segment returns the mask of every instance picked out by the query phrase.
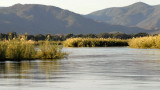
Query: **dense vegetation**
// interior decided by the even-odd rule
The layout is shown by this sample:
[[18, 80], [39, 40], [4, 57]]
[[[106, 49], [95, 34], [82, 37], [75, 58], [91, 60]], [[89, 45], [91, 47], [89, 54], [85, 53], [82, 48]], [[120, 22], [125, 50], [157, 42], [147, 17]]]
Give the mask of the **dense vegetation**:
[[[0, 60], [22, 60], [41, 59], [56, 59], [64, 57], [65, 53], [62, 52], [62, 46], [58, 44], [62, 44], [66, 47], [99, 47], [118, 46], [128, 46], [128, 40], [129, 42], [129, 46], [133, 48], [160, 48], [160, 35], [150, 36], [146, 33], [131, 34], [117, 33], [112, 33], [92, 34], [85, 34], [87, 35], [80, 34], [76, 35], [72, 34], [60, 35], [49, 35], [51, 34], [43, 35], [42, 34], [36, 35], [26, 35], [28, 34], [22, 35], [17, 35], [14, 31], [13, 33], [3, 34], [1, 32], [0, 37]], [[128, 39], [133, 38], [130, 40]], [[145, 36], [147, 37], [142, 37]]]
[[156, 48], [160, 49], [160, 35], [156, 36], [150, 36], [144, 37], [134, 38], [129, 41], [129, 46], [132, 48]]
[[66, 39], [68, 40], [64, 41], [63, 45], [66, 47], [101, 47], [116, 46], [128, 46], [128, 40], [117, 39], [113, 39], [109, 38], [108, 39], [100, 38], [69, 38], [71, 39]]
[[17, 39], [1, 41], [0, 44], [0, 60], [24, 60], [41, 59], [56, 59], [61, 58], [66, 54], [61, 51], [62, 49], [62, 47], [58, 46], [60, 45], [52, 44], [48, 41], [43, 41], [46, 43], [41, 44], [37, 46], [36, 47], [35, 41], [28, 40], [24, 40], [22, 37], [21, 39]]
[[[130, 39], [134, 37], [138, 37], [149, 36], [149, 34], [145, 33], [129, 34], [122, 33], [116, 32], [118, 33], [108, 33], [92, 34], [63, 34], [65, 35], [61, 34], [57, 35], [53, 34], [49, 34], [43, 35], [42, 34], [32, 35], [25, 34], [27, 40], [41, 41], [42, 39], [42, 41], [46, 40], [55, 41], [63, 41], [69, 38], [109, 38], [124, 39]], [[1, 33], [0, 36], [0, 40], [5, 40], [12, 39], [16, 37], [21, 37], [24, 35], [17, 35], [17, 33], [15, 32], [11, 32], [13, 33], [6, 33], [8, 34]]]

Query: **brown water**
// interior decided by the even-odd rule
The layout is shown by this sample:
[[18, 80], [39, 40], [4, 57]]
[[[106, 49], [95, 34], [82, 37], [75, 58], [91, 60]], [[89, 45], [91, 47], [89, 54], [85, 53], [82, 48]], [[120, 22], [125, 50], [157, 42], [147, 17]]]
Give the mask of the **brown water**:
[[160, 88], [160, 50], [156, 49], [132, 49], [125, 47], [113, 47], [111, 48], [65, 48], [64, 51], [70, 53], [68, 57], [64, 59], [58, 60], [47, 61], [43, 60], [30, 61], [14, 62], [8, 61], [4, 62], [0, 62], [0, 90], [159, 90]]

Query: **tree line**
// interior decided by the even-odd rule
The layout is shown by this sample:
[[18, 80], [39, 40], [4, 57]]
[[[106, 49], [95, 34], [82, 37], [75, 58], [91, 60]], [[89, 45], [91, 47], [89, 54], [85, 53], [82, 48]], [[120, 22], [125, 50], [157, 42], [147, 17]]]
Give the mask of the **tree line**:
[[63, 41], [69, 38], [79, 38], [77, 37], [84, 38], [110, 38], [125, 39], [130, 39], [134, 37], [140, 37], [149, 36], [149, 34], [147, 33], [143, 33], [129, 34], [117, 32], [115, 33], [107, 33], [93, 34], [89, 33], [91, 34], [71, 34], [73, 33], [65, 34], [45, 34], [47, 35], [39, 34], [34, 35], [24, 34], [25, 35], [17, 34], [16, 32], [13, 32], [9, 33], [0, 33], [0, 40], [7, 40], [20, 37], [25, 36], [27, 40], [33, 40], [37, 41], [42, 40], [48, 40], [59, 41]]

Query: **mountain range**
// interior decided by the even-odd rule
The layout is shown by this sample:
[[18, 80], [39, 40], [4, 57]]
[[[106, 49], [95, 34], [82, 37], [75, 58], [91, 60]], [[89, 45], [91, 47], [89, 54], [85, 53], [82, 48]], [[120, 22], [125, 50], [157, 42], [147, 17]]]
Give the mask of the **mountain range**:
[[[30, 34], [47, 34], [51, 33], [56, 34], [64, 34], [69, 33], [78, 34], [97, 33], [110, 32], [114, 32], [133, 33], [146, 32], [150, 32], [153, 30], [148, 30], [136, 27], [128, 27], [120, 25], [114, 25], [102, 22], [98, 22], [89, 18], [84, 17], [83, 15], [77, 14], [73, 12], [56, 7], [52, 6], [41, 5], [35, 4], [15, 4], [17, 5], [12, 5], [14, 6], [0, 8], [0, 33], [6, 33], [11, 32], [24, 33], [26, 32]], [[94, 16], [93, 14], [89, 14], [93, 16]], [[105, 16], [106, 16], [105, 14], [102, 18]], [[106, 18], [105, 20], [108, 22]], [[101, 16], [100, 13], [99, 16]]]
[[152, 6], [142, 2], [139, 2], [135, 3], [131, 5], [123, 7], [117, 7], [109, 8], [97, 11], [94, 12], [87, 15], [85, 15], [85, 17], [93, 19], [97, 21], [102, 22], [108, 23], [114, 25], [122, 25], [132, 27], [138, 27], [146, 29], [151, 29], [160, 30], [160, 5], [158, 5]]

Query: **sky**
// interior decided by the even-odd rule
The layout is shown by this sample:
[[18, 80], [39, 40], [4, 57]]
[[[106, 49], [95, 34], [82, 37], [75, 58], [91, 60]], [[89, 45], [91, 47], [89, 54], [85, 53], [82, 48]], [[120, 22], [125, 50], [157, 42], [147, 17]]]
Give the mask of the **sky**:
[[11, 6], [18, 3], [25, 4], [37, 4], [50, 5], [62, 8], [62, 9], [66, 9], [72, 11], [76, 13], [83, 14], [87, 14], [92, 12], [95, 11], [107, 8], [114, 7], [120, 7], [125, 6], [138, 2], [142, 2], [152, 5], [156, 5], [160, 4], [160, 0], [0, 0], [0, 4], [1, 8], [3, 6], [7, 7], [5, 6]]

